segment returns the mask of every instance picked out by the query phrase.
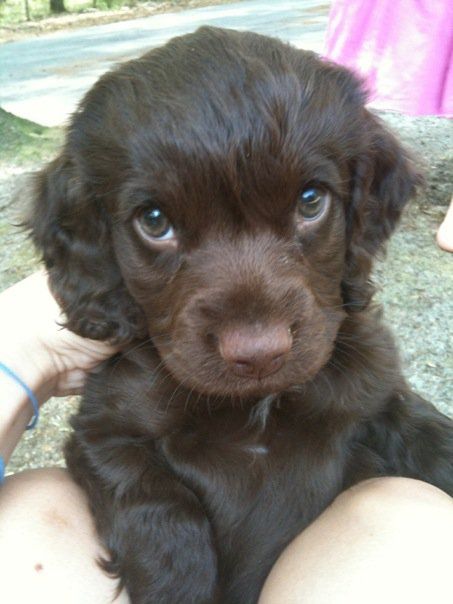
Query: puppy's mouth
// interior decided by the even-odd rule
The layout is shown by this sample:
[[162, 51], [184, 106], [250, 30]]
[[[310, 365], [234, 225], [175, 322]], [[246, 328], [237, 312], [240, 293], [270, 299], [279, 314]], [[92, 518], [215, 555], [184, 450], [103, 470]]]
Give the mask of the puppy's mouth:
[[188, 373], [187, 364], [177, 363], [174, 358], [172, 360], [166, 359], [165, 364], [172, 375], [185, 387], [202, 395], [239, 398], [251, 398], [266, 396], [272, 394], [278, 394], [295, 386], [300, 385], [312, 379], [328, 361], [330, 354], [326, 353], [323, 358], [319, 358], [311, 364], [288, 361], [279, 369], [265, 375], [239, 375], [239, 372], [226, 366], [222, 368], [217, 366], [215, 371], [208, 372], [201, 367], [199, 372]]
[[199, 341], [197, 346], [175, 341], [167, 346], [157, 346], [163, 363], [180, 384], [202, 395], [228, 397], [260, 397], [278, 393], [311, 380], [328, 361], [332, 353], [335, 338], [333, 332], [323, 330], [304, 342], [287, 326], [277, 324], [252, 337], [252, 329], [229, 329], [219, 335], [209, 334], [207, 341], [209, 346], [202, 346]]

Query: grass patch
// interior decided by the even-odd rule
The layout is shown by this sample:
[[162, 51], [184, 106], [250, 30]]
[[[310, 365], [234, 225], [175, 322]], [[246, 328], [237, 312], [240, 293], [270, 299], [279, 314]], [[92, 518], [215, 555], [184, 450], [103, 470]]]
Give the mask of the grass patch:
[[58, 127], [54, 128], [47, 128], [13, 115], [0, 108], [0, 165], [9, 164], [21, 165], [24, 164], [34, 164], [46, 161], [57, 151], [63, 140], [63, 129]]
[[40, 267], [40, 260], [33, 245], [27, 235], [21, 227], [17, 226], [20, 216], [15, 212], [3, 210], [0, 215], [0, 292], [36, 270]]
[[46, 128], [29, 121], [17, 117], [0, 109], [0, 253], [0, 291], [32, 272], [39, 266], [38, 258], [32, 244], [18, 224], [22, 221], [24, 209], [28, 201], [28, 192], [25, 186], [27, 176], [23, 173], [35, 170], [53, 157], [60, 147], [63, 137], [63, 128]]

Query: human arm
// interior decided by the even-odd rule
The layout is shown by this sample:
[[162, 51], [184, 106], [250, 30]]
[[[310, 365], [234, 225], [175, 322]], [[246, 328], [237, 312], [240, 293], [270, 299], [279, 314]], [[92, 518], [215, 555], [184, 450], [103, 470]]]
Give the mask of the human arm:
[[[38, 272], [14, 285], [0, 294], [0, 361], [22, 380], [34, 393], [40, 405], [52, 396], [62, 396], [80, 392], [86, 377], [97, 365], [116, 351], [114, 347], [106, 343], [90, 340], [81, 337], [60, 326], [64, 321], [59, 307], [49, 290], [46, 273]], [[0, 370], [0, 455], [6, 463], [32, 417], [33, 409], [29, 398], [24, 388], [4, 372]]]

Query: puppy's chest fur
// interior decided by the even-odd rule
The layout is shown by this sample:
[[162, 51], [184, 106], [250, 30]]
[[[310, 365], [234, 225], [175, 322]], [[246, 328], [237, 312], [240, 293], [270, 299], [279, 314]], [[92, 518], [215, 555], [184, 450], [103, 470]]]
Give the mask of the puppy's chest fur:
[[258, 594], [248, 594], [252, 586], [260, 585], [285, 545], [306, 527], [334, 498], [342, 488], [347, 459], [345, 442], [350, 441], [353, 430], [350, 426], [335, 429], [332, 422], [295, 421], [290, 412], [281, 408], [270, 410], [265, 426], [248, 425], [248, 412], [224, 412], [199, 421], [189, 421], [182, 430], [161, 440], [158, 447], [174, 473], [200, 499], [212, 526], [219, 563], [220, 582], [225, 593], [225, 602], [253, 602]]

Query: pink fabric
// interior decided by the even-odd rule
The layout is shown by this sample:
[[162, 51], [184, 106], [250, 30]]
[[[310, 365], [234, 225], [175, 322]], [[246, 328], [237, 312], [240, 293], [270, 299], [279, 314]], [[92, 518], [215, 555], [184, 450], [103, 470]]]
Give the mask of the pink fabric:
[[434, 115], [453, 116], [453, 0], [333, 0], [329, 20], [325, 56], [332, 60], [349, 67], [365, 78], [370, 94], [370, 105], [376, 108], [394, 110], [411, 115]]

